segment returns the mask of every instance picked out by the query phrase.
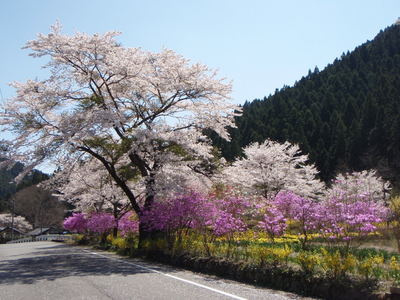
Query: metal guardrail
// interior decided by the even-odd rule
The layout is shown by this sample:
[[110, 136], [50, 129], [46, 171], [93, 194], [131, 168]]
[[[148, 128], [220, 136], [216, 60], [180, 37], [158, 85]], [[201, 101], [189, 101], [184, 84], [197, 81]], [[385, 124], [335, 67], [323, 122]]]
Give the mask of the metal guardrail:
[[73, 238], [72, 235], [66, 235], [54, 234], [50, 234], [48, 235], [42, 235], [34, 237], [29, 237], [23, 238], [16, 240], [8, 241], [7, 244], [19, 243], [23, 243], [41, 241], [62, 241], [69, 240]]

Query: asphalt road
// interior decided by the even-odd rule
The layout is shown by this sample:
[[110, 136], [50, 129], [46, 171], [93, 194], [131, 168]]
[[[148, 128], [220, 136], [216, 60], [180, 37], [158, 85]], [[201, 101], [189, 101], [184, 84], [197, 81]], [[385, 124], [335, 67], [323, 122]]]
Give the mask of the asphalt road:
[[127, 259], [105, 252], [95, 251], [89, 248], [76, 247], [54, 242], [35, 242], [31, 243], [0, 245], [0, 300], [12, 300], [27, 299], [31, 300], [96, 299], [206, 299], [269, 299], [273, 300], [294, 299], [305, 299], [292, 294], [260, 288], [214, 277], [195, 273], [158, 264], [153, 264], [137, 259]]

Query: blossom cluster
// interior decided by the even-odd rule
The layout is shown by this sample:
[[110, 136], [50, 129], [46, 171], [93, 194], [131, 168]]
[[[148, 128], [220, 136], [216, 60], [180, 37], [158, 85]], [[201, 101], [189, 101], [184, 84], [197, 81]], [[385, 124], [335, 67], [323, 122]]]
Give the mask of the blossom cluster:
[[158, 202], [153, 205], [151, 210], [145, 211], [143, 215], [143, 221], [149, 230], [173, 231], [182, 228], [187, 228], [198, 229], [211, 228], [215, 235], [220, 236], [235, 232], [243, 231], [247, 229], [247, 225], [245, 220], [246, 212], [250, 206], [249, 201], [243, 198], [232, 196], [228, 196], [221, 198], [216, 198], [214, 195], [209, 197], [193, 192], [188, 194], [174, 197], [166, 201]]
[[266, 213], [263, 217], [262, 221], [259, 222], [259, 227], [263, 230], [268, 234], [270, 238], [274, 239], [277, 236], [281, 236], [284, 232], [287, 227], [287, 222], [286, 224], [287, 219], [284, 216], [281, 211], [275, 207], [270, 207], [266, 209]]
[[386, 220], [389, 214], [389, 210], [380, 202], [358, 200], [350, 202], [346, 202], [339, 198], [333, 197], [324, 203], [324, 210], [322, 211], [323, 215], [321, 217], [321, 232], [327, 234], [332, 238], [342, 237], [345, 241], [352, 238], [351, 233], [356, 232], [363, 234], [367, 234], [376, 230], [377, 228], [375, 224]]
[[331, 239], [335, 239], [350, 240], [355, 233], [363, 235], [373, 232], [377, 229], [375, 224], [387, 220], [388, 214], [388, 210], [384, 203], [372, 201], [362, 196], [358, 197], [353, 197], [353, 201], [346, 201], [347, 197], [344, 193], [342, 198], [338, 197], [331, 197], [322, 202], [318, 202], [303, 198], [289, 192], [281, 192], [274, 198], [273, 203], [283, 215], [292, 220], [296, 221], [301, 234], [306, 235], [313, 232], [317, 232]]
[[95, 213], [91, 214], [75, 213], [69, 217], [64, 220], [64, 228], [72, 232], [82, 233], [89, 232], [103, 234], [109, 232], [115, 228], [119, 230], [122, 235], [126, 235], [130, 233], [134, 233], [138, 232], [138, 222], [133, 217], [133, 212], [128, 212], [130, 213], [125, 214], [122, 218], [118, 220], [112, 215], [108, 213]]
[[139, 223], [135, 218], [135, 214], [131, 211], [123, 215], [117, 222], [118, 222], [117, 227], [121, 234], [121, 235], [125, 236], [129, 234], [130, 233], [135, 233], [139, 231]]
[[12, 227], [13, 225], [14, 229], [16, 229], [22, 232], [26, 232], [32, 229], [32, 226], [24, 217], [20, 216], [14, 216], [14, 218], [13, 219], [11, 214], [3, 213], [5, 214], [0, 214], [0, 227]]
[[82, 233], [86, 231], [87, 227], [87, 220], [84, 214], [80, 213], [73, 213], [73, 215], [69, 217], [64, 220], [64, 228], [72, 232]]

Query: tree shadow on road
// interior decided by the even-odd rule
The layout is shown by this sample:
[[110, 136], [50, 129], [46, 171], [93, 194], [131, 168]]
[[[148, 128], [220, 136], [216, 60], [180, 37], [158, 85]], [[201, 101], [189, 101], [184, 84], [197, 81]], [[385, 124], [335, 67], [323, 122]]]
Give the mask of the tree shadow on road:
[[[17, 259], [3, 260], [0, 264], [0, 285], [5, 284], [32, 284], [41, 280], [54, 280], [71, 276], [106, 276], [115, 274], [124, 276], [133, 275], [141, 273], [151, 273], [152, 271], [134, 265], [134, 263], [127, 263], [122, 260], [112, 259], [95, 255], [88, 252], [84, 252], [82, 249], [61, 244], [47, 247], [39, 247], [40, 250], [35, 252], [31, 257], [25, 257]], [[160, 271], [165, 271], [153, 266], [150, 268]]]

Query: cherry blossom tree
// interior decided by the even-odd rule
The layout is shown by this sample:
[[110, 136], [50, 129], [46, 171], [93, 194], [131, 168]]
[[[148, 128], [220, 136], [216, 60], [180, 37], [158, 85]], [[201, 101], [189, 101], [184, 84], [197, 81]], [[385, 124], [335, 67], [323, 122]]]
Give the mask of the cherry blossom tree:
[[387, 200], [390, 189], [390, 183], [377, 175], [375, 170], [366, 170], [359, 172], [355, 172], [344, 174], [340, 174], [333, 180], [332, 185], [327, 194], [327, 198], [339, 198], [343, 201], [358, 201], [362, 200], [367, 201], [380, 201], [384, 202]]
[[108, 212], [112, 214], [116, 223], [113, 229], [113, 235], [117, 237], [118, 222], [125, 214], [129, 212], [131, 208], [130, 203], [127, 198], [122, 189], [117, 186], [109, 174], [96, 159], [91, 159], [84, 162], [81, 161], [65, 169], [54, 177], [43, 183], [42, 186], [50, 190], [56, 189], [59, 193], [58, 196], [60, 200], [68, 202], [74, 206], [74, 211], [89, 214]]
[[316, 178], [318, 172], [315, 166], [311, 164], [307, 164], [308, 156], [301, 153], [299, 147], [288, 142], [282, 144], [269, 140], [267, 140], [262, 143], [254, 143], [244, 148], [244, 157], [237, 160], [230, 166], [224, 170], [225, 180], [232, 185], [239, 187], [249, 194], [256, 194], [261, 195], [267, 199], [271, 199], [281, 191], [290, 191], [302, 196], [316, 198], [324, 192], [324, 184]]
[[114, 182], [106, 170], [102, 169], [100, 163], [93, 159], [86, 162], [81, 162], [68, 169], [68, 172], [63, 172], [42, 185], [46, 187], [57, 186], [57, 191], [60, 193], [59, 198], [72, 204], [75, 206], [75, 211], [87, 213], [111, 211], [118, 215], [120, 211], [127, 210], [130, 204], [127, 198], [123, 192]]
[[[27, 232], [32, 229], [32, 226], [24, 217], [20, 216], [14, 216], [14, 221], [13, 219], [14, 224], [13, 227], [18, 230], [22, 232]], [[0, 227], [11, 227], [12, 225], [12, 215], [10, 214], [0, 214]]]
[[[39, 34], [36, 40], [28, 42], [25, 48], [32, 50], [31, 57], [48, 57], [49, 61], [45, 66], [51, 74], [47, 79], [13, 83], [18, 95], [4, 104], [0, 117], [3, 130], [14, 132], [13, 140], [2, 141], [4, 153], [15, 160], [29, 162], [26, 172], [42, 162], [52, 160], [64, 169], [78, 160], [96, 159], [129, 200], [132, 208], [141, 217], [142, 211], [151, 207], [157, 192], [157, 183], [162, 177], [171, 183], [171, 176], [178, 174], [195, 174], [208, 177], [212, 172], [214, 160], [209, 140], [203, 135], [204, 129], [211, 129], [225, 139], [230, 139], [225, 127], [234, 125], [233, 119], [239, 109], [228, 102], [231, 86], [226, 80], [217, 78], [217, 72], [200, 63], [192, 64], [186, 59], [167, 48], [157, 54], [137, 48], [125, 48], [116, 41], [117, 31], [91, 35], [80, 33], [71, 36], [63, 35], [59, 24], [55, 24], [49, 34]], [[132, 180], [141, 181], [144, 188], [144, 205], [140, 206], [138, 196], [129, 184]]]

